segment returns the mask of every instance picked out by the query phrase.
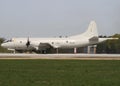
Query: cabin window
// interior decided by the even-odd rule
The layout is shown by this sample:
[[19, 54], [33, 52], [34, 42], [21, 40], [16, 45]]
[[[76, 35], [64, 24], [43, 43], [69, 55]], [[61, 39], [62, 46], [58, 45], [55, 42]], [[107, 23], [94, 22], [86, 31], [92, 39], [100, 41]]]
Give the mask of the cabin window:
[[22, 41], [19, 42], [22, 43]]
[[68, 43], [68, 41], [65, 42]]

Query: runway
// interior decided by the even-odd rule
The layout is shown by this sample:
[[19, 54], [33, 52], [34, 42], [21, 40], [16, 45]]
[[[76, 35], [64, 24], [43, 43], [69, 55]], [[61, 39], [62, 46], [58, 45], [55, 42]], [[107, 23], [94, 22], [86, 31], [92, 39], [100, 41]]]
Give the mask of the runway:
[[55, 60], [59, 59], [57, 60], [62, 59], [72, 59], [75, 60], [73, 59], [78, 60], [120, 60], [120, 54], [16, 54], [4, 53], [0, 53], [0, 59], [57, 59]]

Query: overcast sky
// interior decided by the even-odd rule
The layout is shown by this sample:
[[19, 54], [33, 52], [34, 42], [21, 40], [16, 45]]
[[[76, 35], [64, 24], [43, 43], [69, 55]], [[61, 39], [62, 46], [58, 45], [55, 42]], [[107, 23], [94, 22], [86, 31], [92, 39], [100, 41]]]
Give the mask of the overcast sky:
[[51, 37], [63, 35], [61, 36], [67, 36], [77, 34], [84, 32], [87, 28], [89, 23], [91, 20], [95, 20], [97, 24], [98, 30], [100, 35], [112, 35], [116, 33], [119, 33], [120, 35], [120, 0], [0, 0], [0, 37], [10, 38], [13, 37], [29, 37], [27, 36], [34, 37]]

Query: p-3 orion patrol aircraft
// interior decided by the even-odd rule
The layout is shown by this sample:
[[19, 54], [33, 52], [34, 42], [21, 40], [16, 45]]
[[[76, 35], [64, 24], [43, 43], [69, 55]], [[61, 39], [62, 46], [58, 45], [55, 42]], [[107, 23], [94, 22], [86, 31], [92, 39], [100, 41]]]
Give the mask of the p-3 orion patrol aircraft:
[[64, 38], [28, 38], [30, 37], [26, 38], [13, 38], [10, 40], [8, 40], [1, 44], [1, 46], [8, 49], [8, 50], [21, 51], [19, 52], [24, 51], [30, 51], [39, 52], [43, 50], [46, 50], [52, 48], [56, 49], [57, 54], [58, 53], [58, 49], [63, 48], [75, 48], [87, 46], [97, 44], [101, 42], [105, 41], [109, 39], [118, 39], [116, 38], [99, 38], [97, 28], [96, 23], [95, 21], [91, 21], [88, 28], [84, 33], [76, 35], [71, 36]]

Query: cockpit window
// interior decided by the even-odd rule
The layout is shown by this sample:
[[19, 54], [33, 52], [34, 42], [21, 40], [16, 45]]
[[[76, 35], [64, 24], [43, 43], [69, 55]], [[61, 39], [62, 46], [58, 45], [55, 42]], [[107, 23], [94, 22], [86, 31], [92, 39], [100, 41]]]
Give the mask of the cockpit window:
[[4, 43], [8, 42], [12, 42], [12, 39], [4, 41]]

